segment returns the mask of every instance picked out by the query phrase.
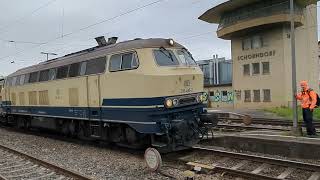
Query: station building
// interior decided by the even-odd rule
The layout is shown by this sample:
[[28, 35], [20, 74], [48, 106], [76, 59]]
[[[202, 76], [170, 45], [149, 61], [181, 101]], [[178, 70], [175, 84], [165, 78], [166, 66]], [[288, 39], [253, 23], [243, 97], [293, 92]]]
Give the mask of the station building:
[[[289, 0], [229, 0], [210, 9], [198, 18], [209, 23], [219, 24], [218, 28], [216, 32], [218, 37], [227, 40], [231, 40], [232, 64], [232, 91], [234, 95], [233, 102], [233, 108], [240, 108], [259, 109], [269, 107], [290, 106], [292, 102], [291, 42], [290, 31], [290, 4]], [[314, 90], [319, 91], [318, 83], [319, 77], [317, 23], [317, 15], [316, 0], [295, 0], [295, 14], [294, 14], [296, 42], [296, 55], [297, 83], [301, 80], [305, 80], [309, 81], [310, 85]]]

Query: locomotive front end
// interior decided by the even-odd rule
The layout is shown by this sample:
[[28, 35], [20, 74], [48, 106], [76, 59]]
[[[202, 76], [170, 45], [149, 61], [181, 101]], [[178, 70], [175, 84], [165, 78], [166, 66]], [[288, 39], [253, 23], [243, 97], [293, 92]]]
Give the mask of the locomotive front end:
[[164, 108], [160, 111], [153, 115], [152, 119], [156, 119], [160, 128], [160, 132], [152, 136], [152, 145], [157, 147], [162, 151], [174, 151], [188, 148], [198, 143], [200, 139], [208, 135], [208, 133], [217, 122], [217, 118], [213, 115], [207, 113], [206, 109], [207, 105], [208, 95], [203, 90], [203, 73], [194, 60], [191, 54], [186, 48], [182, 47], [179, 48], [161, 47], [152, 50], [157, 67], [157, 77], [152, 77], [157, 80], [158, 85], [154, 85], [154, 90], [164, 94], [168, 94], [170, 95], [162, 99]]

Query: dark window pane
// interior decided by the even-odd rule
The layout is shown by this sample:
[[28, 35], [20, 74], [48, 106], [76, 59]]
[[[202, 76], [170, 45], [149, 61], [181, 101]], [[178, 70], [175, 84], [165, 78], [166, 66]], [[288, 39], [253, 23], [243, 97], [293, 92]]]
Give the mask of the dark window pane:
[[244, 66], [243, 64], [243, 74], [247, 76], [251, 75], [250, 74], [250, 65], [249, 64], [245, 64]]
[[54, 80], [56, 77], [56, 69], [54, 68], [55, 69], [50, 69], [49, 72], [49, 80]]
[[105, 71], [105, 67], [106, 59], [105, 57], [102, 57], [98, 58], [87, 61], [86, 70], [86, 75], [102, 73]]
[[245, 90], [244, 93], [245, 98], [244, 96], [245, 99], [243, 100], [246, 102], [251, 102], [251, 91], [249, 90]]
[[264, 102], [271, 102], [271, 93], [270, 89], [265, 89], [263, 90], [264, 96]]
[[136, 54], [133, 54], [132, 67], [133, 68], [139, 67], [138, 66], [138, 62]]
[[85, 75], [87, 62], [82, 62], [81, 64], [80, 71], [80, 75], [82, 75], [80, 76]]
[[26, 75], [21, 75], [20, 81], [19, 84], [22, 85], [24, 84]]
[[21, 76], [17, 76], [16, 83], [15, 81], [15, 86], [21, 85], [20, 84], [20, 80]]
[[121, 55], [113, 55], [112, 57], [111, 55], [109, 66], [109, 71], [117, 71], [121, 69]]
[[155, 58], [156, 61], [159, 66], [174, 66], [179, 65], [179, 63], [176, 57], [171, 50], [154, 50], [154, 54]]
[[128, 54], [123, 54], [122, 57], [122, 65], [121, 69], [131, 69], [132, 67], [131, 68], [133, 55], [134, 54], [130, 53]]
[[263, 69], [262, 67], [263, 71], [263, 74], [269, 74], [270, 72], [270, 67], [269, 62], [262, 62]]
[[39, 73], [37, 72], [32, 72], [34, 73], [30, 73], [29, 83], [38, 82], [38, 77]]
[[68, 67], [70, 66], [61, 66], [63, 67], [58, 67], [56, 79], [62, 79], [67, 77], [68, 73]]
[[70, 67], [69, 73], [69, 77], [74, 77], [79, 76], [80, 70], [80, 63], [74, 63], [76, 64], [71, 64]]
[[253, 90], [253, 94], [254, 96], [253, 101], [256, 102], [260, 102], [260, 90]]
[[253, 63], [252, 65], [253, 69], [253, 73], [254, 75], [259, 74], [260, 74], [260, 63]]
[[24, 84], [25, 84], [29, 83], [30, 75], [31, 74], [26, 74]]
[[40, 76], [39, 80], [40, 82], [44, 81], [48, 81], [49, 79], [49, 70], [45, 70], [40, 72]]

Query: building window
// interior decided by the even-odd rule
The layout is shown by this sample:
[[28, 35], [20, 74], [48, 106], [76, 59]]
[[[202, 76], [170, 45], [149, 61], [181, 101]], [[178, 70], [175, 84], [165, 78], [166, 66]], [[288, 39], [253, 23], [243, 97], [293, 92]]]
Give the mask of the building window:
[[262, 62], [262, 66], [263, 74], [270, 74], [270, 66], [269, 62]]
[[209, 94], [209, 96], [214, 96], [214, 92], [212, 91], [210, 91]]
[[252, 37], [252, 49], [257, 49], [262, 47], [263, 46], [262, 37], [260, 36], [256, 36], [258, 35]]
[[245, 98], [244, 96], [244, 102], [251, 102], [251, 90], [245, 90], [244, 93]]
[[247, 39], [243, 39], [242, 44], [242, 48], [243, 50], [247, 50], [251, 49], [251, 39], [249, 38], [245, 38]]
[[253, 102], [260, 102], [260, 90], [253, 90]]
[[264, 100], [262, 101], [267, 102], [271, 102], [271, 93], [270, 89], [265, 89], [263, 90]]
[[54, 68], [55, 69], [50, 69], [49, 72], [49, 80], [54, 80], [56, 77], [56, 69]]
[[246, 76], [250, 76], [250, 64], [247, 64], [243, 65], [243, 74]]
[[253, 71], [253, 75], [255, 75], [260, 74], [260, 63], [252, 63]]

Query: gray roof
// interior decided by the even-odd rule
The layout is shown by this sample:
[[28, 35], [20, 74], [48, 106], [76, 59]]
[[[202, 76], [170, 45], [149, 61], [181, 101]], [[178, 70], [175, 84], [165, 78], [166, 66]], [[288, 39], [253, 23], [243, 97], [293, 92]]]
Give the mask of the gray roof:
[[54, 59], [47, 61], [31, 66], [18, 70], [7, 77], [11, 77], [15, 76], [48, 69], [62, 66], [67, 65], [74, 63], [80, 62], [94, 58], [104, 56], [107, 54], [116, 53], [116, 52], [130, 50], [146, 48], [156, 48], [161, 47], [168, 48], [172, 47], [177, 48], [182, 48], [184, 47], [175, 41], [174, 46], [169, 45], [169, 39], [164, 39], [156, 38], [154, 39], [138, 39], [121, 42], [114, 44], [106, 46], [89, 48], [78, 52], [73, 53]]
[[[218, 24], [223, 13], [225, 12], [229, 12], [244, 6], [258, 2], [264, 1], [262, 0], [230, 0], [213, 7], [200, 16], [199, 19], [205, 21], [209, 23], [214, 23]], [[310, 4], [316, 4], [318, 0], [295, 0], [296, 2], [297, 3], [302, 6], [306, 6]], [[284, 1], [286, 0], [282, 0]]]

